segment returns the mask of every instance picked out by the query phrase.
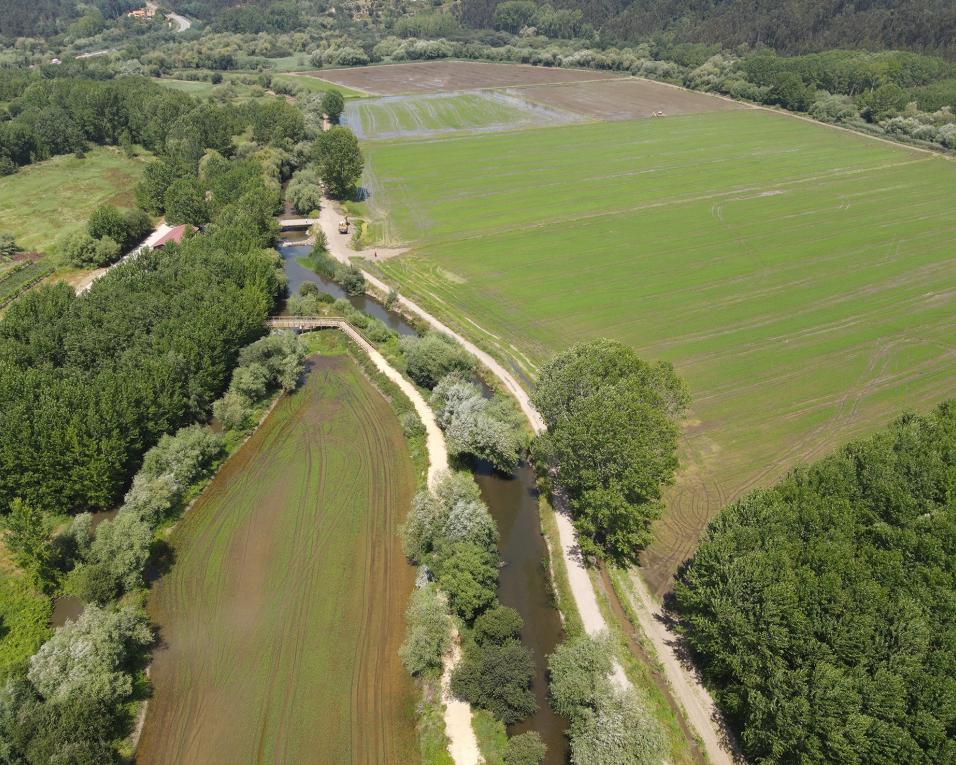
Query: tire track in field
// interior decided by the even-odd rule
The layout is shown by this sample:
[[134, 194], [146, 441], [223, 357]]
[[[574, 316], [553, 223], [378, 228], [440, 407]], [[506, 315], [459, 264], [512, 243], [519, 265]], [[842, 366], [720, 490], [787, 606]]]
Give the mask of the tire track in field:
[[[138, 758], [138, 763], [299, 763], [353, 762], [408, 761], [414, 756], [414, 731], [400, 702], [411, 691], [390, 636], [400, 634], [402, 600], [411, 590], [413, 573], [397, 551], [394, 529], [411, 496], [414, 479], [410, 462], [395, 460], [405, 444], [390, 406], [345, 356], [325, 369], [309, 374], [305, 388], [279, 404], [268, 421], [226, 465], [176, 532], [179, 560], [155, 591], [153, 613], [168, 632], [170, 647], [154, 664], [156, 695], [151, 703]], [[265, 587], [263, 600], [243, 616], [250, 620], [245, 629], [234, 629], [229, 620], [241, 613], [247, 588]], [[360, 624], [362, 653], [338, 658], [354, 626]], [[347, 677], [367, 677], [364, 688], [349, 683]], [[370, 485], [384, 478], [387, 490], [372, 492]], [[360, 543], [364, 554], [352, 557], [346, 549]], [[325, 661], [330, 671], [317, 673], [316, 663]], [[330, 572], [327, 561], [343, 561]], [[355, 662], [368, 668], [356, 673]]]

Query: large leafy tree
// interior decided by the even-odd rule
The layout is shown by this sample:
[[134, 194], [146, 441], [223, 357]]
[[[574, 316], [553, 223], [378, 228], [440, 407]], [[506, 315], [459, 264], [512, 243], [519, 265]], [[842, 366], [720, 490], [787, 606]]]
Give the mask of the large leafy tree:
[[334, 197], [342, 199], [348, 198], [354, 193], [364, 168], [364, 162], [357, 138], [345, 127], [335, 126], [321, 134], [315, 143], [315, 159], [319, 174], [329, 194]]
[[588, 554], [602, 554], [621, 562], [634, 561], [639, 551], [650, 541], [650, 523], [661, 514], [661, 488], [672, 480], [676, 469], [677, 423], [689, 401], [687, 391], [668, 363], [647, 364], [626, 346], [610, 339], [578, 344], [545, 365], [532, 399], [550, 429], [535, 445], [539, 461], [549, 464], [561, 486], [567, 493], [582, 549]]

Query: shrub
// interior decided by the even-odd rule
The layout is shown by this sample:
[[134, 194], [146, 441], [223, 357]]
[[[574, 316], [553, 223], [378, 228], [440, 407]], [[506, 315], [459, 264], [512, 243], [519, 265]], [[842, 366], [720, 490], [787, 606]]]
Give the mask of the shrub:
[[413, 499], [411, 509], [402, 528], [402, 533], [405, 553], [408, 558], [420, 563], [424, 561], [428, 553], [432, 550], [444, 527], [447, 511], [439, 501], [426, 489], [417, 493]]
[[62, 256], [74, 267], [91, 269], [103, 267], [115, 261], [121, 252], [119, 246], [113, 239], [106, 237], [98, 240], [91, 237], [87, 231], [80, 230], [67, 235], [60, 244], [59, 249]]
[[322, 189], [320, 180], [314, 171], [308, 168], [304, 168], [295, 172], [286, 189], [286, 197], [298, 213], [307, 214], [320, 209], [322, 197]]
[[12, 234], [0, 234], [0, 258], [5, 258], [10, 259], [17, 255], [21, 250]]
[[504, 765], [540, 765], [547, 753], [547, 747], [541, 739], [540, 735], [535, 731], [529, 731], [513, 737], [509, 740], [504, 757]]
[[251, 414], [249, 399], [233, 391], [229, 391], [213, 403], [212, 411], [214, 416], [222, 425], [225, 429], [241, 431], [248, 427]]
[[343, 268], [339, 269], [336, 275], [344, 290], [349, 296], [355, 296], [364, 294], [366, 287], [366, 282], [363, 274], [358, 268], [351, 264]]
[[148, 559], [153, 537], [152, 527], [145, 519], [136, 513], [127, 510], [119, 512], [114, 519], [105, 521], [98, 526], [87, 556], [88, 563], [99, 566], [113, 578], [117, 591], [128, 592], [143, 585], [143, 570]]
[[136, 478], [145, 477], [157, 479], [169, 473], [179, 487], [186, 487], [207, 475], [214, 461], [223, 453], [224, 445], [222, 437], [197, 424], [179, 429], [174, 435], [163, 435], [155, 446], [146, 453], [142, 467]]
[[548, 665], [549, 669], [551, 705], [558, 714], [573, 719], [581, 714], [582, 709], [593, 705], [608, 683], [608, 677], [613, 669], [607, 640], [596, 640], [584, 634], [569, 639], [558, 646], [549, 658]]
[[400, 343], [400, 349], [406, 361], [407, 372], [414, 381], [425, 388], [434, 388], [440, 380], [453, 372], [471, 373], [474, 369], [474, 361], [471, 355], [453, 340], [441, 333], [431, 331], [420, 337], [402, 337]]
[[534, 671], [533, 657], [530, 650], [515, 639], [509, 639], [500, 644], [491, 642], [470, 645], [465, 652], [464, 658], [452, 677], [451, 688], [456, 695], [479, 707], [486, 709], [506, 724], [512, 724], [523, 719], [537, 710], [537, 704], [531, 689]]
[[481, 645], [489, 643], [495, 643], [500, 644], [509, 639], [516, 639], [520, 637], [520, 633], [523, 627], [523, 621], [517, 610], [509, 607], [498, 605], [482, 614], [475, 620], [474, 629], [474, 637], [477, 643]]
[[77, 620], [57, 630], [30, 660], [28, 678], [39, 694], [49, 701], [65, 701], [71, 698], [83, 697], [106, 701], [117, 701], [128, 697], [132, 690], [132, 677], [121, 669], [131, 652], [152, 642], [153, 637], [144, 617], [128, 609], [105, 610], [90, 604]]
[[448, 593], [452, 608], [460, 617], [469, 622], [494, 602], [498, 567], [497, 555], [472, 543], [456, 543], [436, 563], [439, 585]]
[[608, 687], [598, 698], [593, 708], [586, 708], [580, 716], [573, 720], [570, 733], [572, 757], [572, 762], [593, 765], [656, 765], [662, 761], [666, 753], [665, 740], [659, 725], [648, 712], [645, 704], [635, 689], [612, 689]]
[[450, 647], [451, 620], [448, 611], [447, 597], [433, 584], [428, 584], [413, 592], [405, 616], [407, 627], [406, 637], [399, 651], [400, 658], [408, 672], [413, 675], [419, 674], [429, 669], [439, 669], [442, 665], [442, 657]]

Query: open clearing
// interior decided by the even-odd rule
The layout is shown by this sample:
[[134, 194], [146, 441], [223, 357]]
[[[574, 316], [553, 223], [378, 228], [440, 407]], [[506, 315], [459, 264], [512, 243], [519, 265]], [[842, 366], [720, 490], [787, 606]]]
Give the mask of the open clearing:
[[394, 96], [350, 102], [346, 107], [343, 121], [359, 138], [369, 140], [398, 138], [427, 137], [454, 131], [487, 132], [575, 122], [582, 119], [574, 114], [531, 103], [519, 97], [493, 91], [482, 91], [473, 93], [451, 94], [431, 94], [411, 96]]
[[363, 98], [368, 94], [336, 84], [307, 73], [286, 73], [273, 75], [273, 80], [305, 89], [312, 92], [325, 92], [331, 90], [338, 90], [345, 99]]
[[670, 359], [687, 380], [695, 397], [683, 444], [682, 470], [645, 561], [645, 572], [654, 592], [661, 594], [679, 564], [690, 555], [707, 520], [729, 500], [854, 436], [871, 431], [906, 408], [924, 408], [952, 393], [956, 344], [956, 165], [944, 159], [761, 110], [742, 110], [654, 120], [580, 125], [413, 142], [369, 143], [370, 188], [375, 204], [389, 210], [390, 236], [414, 244], [413, 252], [379, 266], [407, 294], [530, 376], [552, 354], [579, 340], [608, 335], [625, 341], [645, 357]]
[[366, 67], [322, 70], [313, 74], [335, 84], [379, 95], [397, 95], [413, 93], [428, 93], [525, 85], [605, 80], [623, 76], [612, 72], [552, 68], [515, 64], [501, 64], [467, 61], [432, 61], [417, 63], [379, 65]]
[[0, 179], [0, 233], [12, 233], [20, 246], [27, 250], [45, 252], [63, 235], [84, 225], [91, 212], [100, 205], [106, 203], [122, 206], [133, 206], [133, 189], [141, 176], [146, 160], [143, 156], [130, 159], [116, 147], [98, 147], [86, 153], [85, 159], [78, 159], [73, 155], [65, 155], [21, 168], [16, 174]]
[[415, 691], [396, 654], [403, 634], [403, 613], [415, 572], [405, 561], [396, 533], [414, 492], [414, 474], [399, 424], [392, 410], [348, 356], [314, 358], [303, 388], [280, 401], [266, 422], [229, 461], [172, 534], [176, 565], [155, 587], [150, 606], [152, 619], [160, 626], [163, 648], [156, 653], [151, 676], [155, 687], [136, 761], [146, 764], [331, 763], [412, 762], [417, 758], [414, 711]]
[[529, 86], [508, 90], [513, 94], [549, 107], [576, 113], [586, 117], [604, 120], [622, 120], [650, 118], [660, 111], [666, 116], [744, 109], [749, 108], [746, 104], [704, 93], [691, 91], [650, 80], [627, 78], [585, 83], [572, 83], [554, 86]]

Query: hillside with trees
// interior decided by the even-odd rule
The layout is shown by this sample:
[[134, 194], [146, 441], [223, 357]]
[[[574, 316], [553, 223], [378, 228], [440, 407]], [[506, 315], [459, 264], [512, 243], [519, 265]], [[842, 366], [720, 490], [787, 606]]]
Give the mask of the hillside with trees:
[[[867, 2], [840, 0], [691, 0], [613, 0], [609, 3], [590, 0], [558, 0], [550, 4], [560, 11], [580, 12], [579, 23], [588, 24], [609, 40], [633, 42], [660, 37], [676, 42], [714, 44], [727, 48], [743, 45], [768, 47], [787, 54], [824, 50], [837, 47], [876, 49], [897, 48], [956, 56], [956, 6], [946, 0], [874, 0]], [[508, 0], [503, 4], [490, 0], [463, 0], [462, 17], [471, 26], [488, 28], [501, 18], [502, 6], [543, 6], [524, 0]]]
[[675, 592], [686, 634], [704, 673], [751, 762], [864, 762], [953, 763], [956, 759], [956, 402], [949, 401], [928, 416], [906, 415], [872, 438], [855, 442], [809, 468], [798, 470], [773, 488], [754, 492], [726, 509], [712, 521], [694, 558], [679, 579]]

